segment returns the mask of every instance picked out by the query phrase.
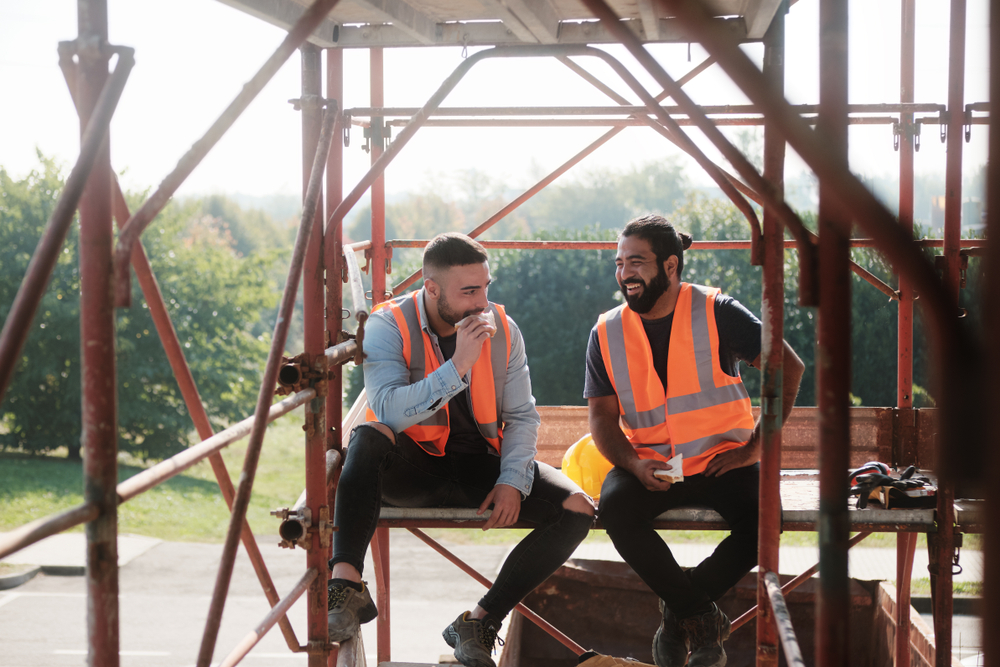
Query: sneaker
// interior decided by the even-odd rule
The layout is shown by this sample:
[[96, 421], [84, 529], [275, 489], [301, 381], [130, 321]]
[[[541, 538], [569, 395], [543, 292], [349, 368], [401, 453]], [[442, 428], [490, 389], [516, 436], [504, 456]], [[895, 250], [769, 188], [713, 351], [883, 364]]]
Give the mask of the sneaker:
[[362, 591], [358, 591], [351, 587], [332, 580], [328, 584], [328, 623], [329, 641], [334, 642], [344, 642], [357, 635], [361, 624], [369, 622], [377, 617], [378, 612], [374, 602], [371, 597], [366, 582], [362, 582]]
[[690, 642], [686, 632], [677, 619], [661, 599], [659, 603], [662, 621], [653, 639], [652, 652], [656, 667], [683, 667], [687, 662], [690, 649]]
[[725, 667], [727, 657], [722, 645], [730, 636], [731, 625], [729, 620], [716, 604], [712, 602], [712, 609], [708, 612], [680, 620], [680, 625], [686, 632], [690, 642], [691, 654], [688, 663], [689, 667]]
[[454, 657], [466, 667], [497, 667], [491, 657], [496, 641], [502, 646], [504, 641], [496, 637], [502, 623], [489, 615], [481, 619], [474, 619], [470, 617], [470, 612], [465, 611], [456, 620], [443, 631], [443, 637], [450, 647], [454, 648]]

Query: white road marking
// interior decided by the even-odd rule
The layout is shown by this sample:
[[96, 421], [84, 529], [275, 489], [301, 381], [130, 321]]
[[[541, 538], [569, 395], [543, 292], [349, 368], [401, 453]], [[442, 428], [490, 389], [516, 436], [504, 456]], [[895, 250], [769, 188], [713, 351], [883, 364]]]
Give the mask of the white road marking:
[[6, 594], [2, 597], [0, 597], [0, 607], [1, 607], [8, 603], [13, 601], [18, 598], [24, 595], [20, 593], [9, 593], [11, 594]]

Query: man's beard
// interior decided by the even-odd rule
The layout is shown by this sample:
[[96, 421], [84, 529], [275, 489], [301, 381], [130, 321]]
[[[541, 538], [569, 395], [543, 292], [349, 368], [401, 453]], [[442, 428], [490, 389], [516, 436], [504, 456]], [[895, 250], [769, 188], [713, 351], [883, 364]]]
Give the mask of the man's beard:
[[[653, 308], [660, 297], [666, 292], [670, 285], [670, 281], [661, 263], [658, 273], [648, 284], [637, 278], [631, 278], [625, 283], [619, 283], [623, 295], [629, 308], [638, 314], [646, 314]], [[626, 284], [638, 283], [643, 286], [642, 292], [637, 296], [632, 296], [627, 293]]]
[[460, 313], [452, 309], [442, 290], [442, 291], [437, 303], [438, 313], [442, 320], [451, 326], [455, 326], [460, 321], [466, 317], [483, 312], [477, 309], [470, 310]]

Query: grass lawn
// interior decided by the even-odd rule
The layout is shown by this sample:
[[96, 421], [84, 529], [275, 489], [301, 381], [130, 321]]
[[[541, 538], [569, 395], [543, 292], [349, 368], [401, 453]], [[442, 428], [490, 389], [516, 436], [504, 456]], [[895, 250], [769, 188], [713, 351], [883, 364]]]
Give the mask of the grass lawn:
[[[136, 534], [174, 541], [223, 542], [228, 525], [229, 514], [209, 462], [204, 461], [175, 477], [119, 506], [119, 533]], [[0, 453], [0, 531], [8, 531], [33, 520], [73, 507], [83, 502], [82, 463], [66, 460], [65, 455], [40, 456]], [[278, 520], [268, 514], [273, 509], [292, 506], [304, 487], [304, 435], [301, 428], [303, 408], [299, 409], [270, 425], [264, 441], [248, 513], [249, 522], [256, 536], [273, 535], [277, 541]], [[235, 487], [242, 467], [247, 443], [245, 439], [221, 451]], [[145, 467], [140, 461], [119, 461], [119, 481], [135, 475]], [[82, 531], [82, 525], [72, 530]]]
[[[149, 536], [172, 541], [223, 542], [228, 525], [229, 514], [208, 461], [199, 464], [155, 488], [119, 506], [120, 533]], [[0, 452], [0, 531], [7, 531], [33, 520], [82, 504], [82, 463], [69, 461], [64, 456], [30, 456]], [[304, 435], [301, 429], [303, 408], [299, 409], [270, 425], [266, 435], [247, 517], [256, 536], [277, 536], [278, 520], [268, 514], [273, 509], [292, 506], [304, 487]], [[527, 530], [427, 529], [428, 535], [453, 543], [480, 544], [514, 544], [526, 534]], [[722, 538], [717, 531], [664, 531], [664, 538], [673, 543], [716, 543]], [[235, 483], [242, 467], [247, 443], [245, 439], [222, 451], [222, 456]], [[816, 532], [784, 532], [781, 537], [782, 546], [818, 546]], [[858, 546], [895, 548], [896, 536], [892, 533], [874, 533]], [[119, 463], [119, 479], [123, 480], [143, 470], [142, 462], [128, 461]], [[964, 549], [981, 550], [981, 535], [965, 535]], [[592, 531], [587, 540], [591, 542], [608, 542], [604, 531]], [[919, 534], [917, 549], [926, 549], [926, 537]]]

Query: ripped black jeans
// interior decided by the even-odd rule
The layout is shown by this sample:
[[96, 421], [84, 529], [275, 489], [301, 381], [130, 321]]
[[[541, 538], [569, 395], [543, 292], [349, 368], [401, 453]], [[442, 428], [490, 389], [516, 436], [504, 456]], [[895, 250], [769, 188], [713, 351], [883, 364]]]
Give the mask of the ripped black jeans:
[[[398, 434], [396, 444], [373, 427], [361, 425], [352, 432], [336, 496], [334, 548], [330, 566], [344, 561], [362, 573], [366, 551], [375, 531], [382, 503], [400, 507], [479, 507], [493, 488], [500, 472], [500, 457], [493, 454], [450, 454], [440, 457], [430, 455], [404, 433]], [[536, 461], [531, 494], [522, 500], [519, 519], [531, 522], [537, 526], [511, 551], [493, 585], [477, 604], [498, 619], [504, 618], [518, 602], [562, 565], [586, 536], [593, 522], [593, 516], [564, 509], [563, 502], [573, 494], [583, 492], [557, 469]]]

